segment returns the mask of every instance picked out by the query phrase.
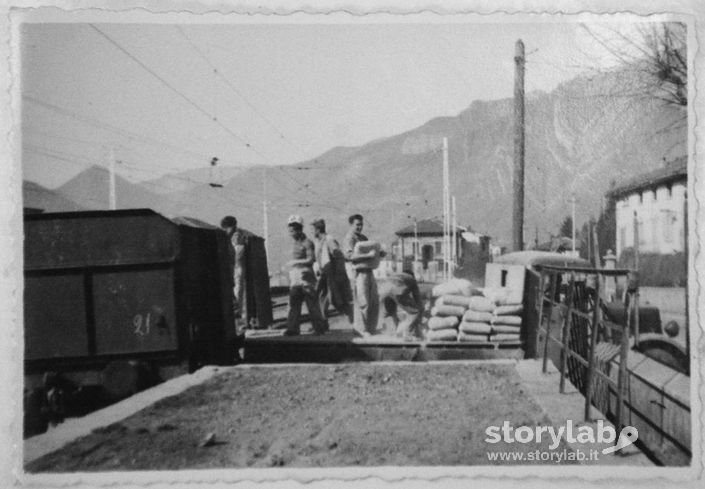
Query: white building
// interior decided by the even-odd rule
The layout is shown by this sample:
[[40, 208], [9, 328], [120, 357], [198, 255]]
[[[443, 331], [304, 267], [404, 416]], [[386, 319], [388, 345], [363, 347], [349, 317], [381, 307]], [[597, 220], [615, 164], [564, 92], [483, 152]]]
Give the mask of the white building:
[[624, 249], [634, 247], [635, 243], [635, 234], [638, 234], [638, 249], [640, 253], [670, 254], [685, 251], [684, 211], [687, 176], [687, 157], [682, 157], [668, 163], [662, 168], [639, 176], [611, 190], [606, 196], [615, 200], [616, 226], [616, 253], [619, 257]]

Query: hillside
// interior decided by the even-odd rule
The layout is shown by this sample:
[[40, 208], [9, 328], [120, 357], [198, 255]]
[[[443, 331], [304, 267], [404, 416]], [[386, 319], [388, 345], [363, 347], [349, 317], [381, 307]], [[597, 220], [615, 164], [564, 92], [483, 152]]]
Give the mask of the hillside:
[[[92, 166], [64, 184], [57, 189], [58, 193], [72, 200], [89, 209], [109, 209], [109, 173], [107, 169], [101, 166]], [[161, 196], [149, 191], [140, 184], [133, 184], [116, 174], [116, 206], [121, 209], [128, 208], [151, 208], [161, 212], [167, 210], [170, 201], [169, 197]]]
[[141, 185], [148, 190], [157, 194], [168, 194], [172, 192], [185, 192], [201, 185], [212, 183], [221, 183], [229, 180], [235, 177], [247, 168], [245, 167], [221, 166], [212, 168], [208, 165], [207, 167], [192, 169], [172, 174], [168, 174], [157, 178], [142, 182]]
[[37, 209], [50, 212], [65, 212], [85, 210], [84, 208], [73, 201], [63, 196], [56, 192], [31, 181], [23, 181], [22, 192], [23, 207], [28, 208]]
[[[457, 201], [458, 223], [488, 234], [500, 245], [509, 245], [511, 237], [513, 146], [513, 107], [511, 99], [488, 101], [476, 101], [456, 116], [438, 117], [413, 130], [356, 147], [335, 148], [308, 162], [266, 169], [269, 227], [269, 248], [273, 271], [283, 263], [288, 247], [285, 224], [287, 215], [298, 212], [308, 224], [314, 216], [327, 219], [330, 231], [339, 238], [346, 232], [348, 214], [359, 212], [366, 216], [366, 234], [389, 244], [395, 231], [413, 220], [441, 216], [442, 172], [441, 138], [448, 137], [451, 190]], [[570, 212], [569, 199], [574, 190], [577, 201], [577, 223], [598, 215], [603, 198], [612, 181], [654, 169], [668, 159], [685, 154], [686, 128], [674, 124], [684, 114], [655, 100], [620, 96], [621, 87], [628, 82], [623, 75], [612, 74], [593, 79], [581, 78], [563, 84], [550, 93], [529, 93], [526, 110], [526, 192], [525, 241], [532, 243], [537, 228], [540, 241], [546, 241]], [[152, 207], [169, 215], [188, 215], [216, 224], [224, 214], [236, 214], [242, 226], [256, 233], [262, 233], [263, 168], [244, 169], [218, 189], [205, 184], [170, 193], [168, 199], [127, 182], [119, 181], [119, 206], [126, 202]], [[82, 204], [88, 201], [107, 201], [107, 179], [78, 177], [61, 188], [62, 193]]]

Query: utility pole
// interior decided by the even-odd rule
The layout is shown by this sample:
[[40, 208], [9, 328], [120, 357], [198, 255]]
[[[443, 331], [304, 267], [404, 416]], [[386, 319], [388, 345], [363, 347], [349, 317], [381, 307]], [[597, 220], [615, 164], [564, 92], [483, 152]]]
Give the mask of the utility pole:
[[269, 242], [268, 239], [268, 216], [267, 193], [267, 186], [266, 169], [265, 165], [262, 172], [263, 184], [263, 231], [265, 243], [265, 253], [268, 259], [269, 256], [268, 247]]
[[688, 289], [689, 281], [688, 275], [689, 269], [688, 265], [689, 257], [688, 230], [688, 198], [687, 187], [684, 191], [683, 216], [684, 257], [685, 267], [685, 333], [686, 353], [689, 359], [691, 350], [690, 343], [689, 318], [689, 287]]
[[414, 217], [414, 246], [413, 244], [414, 252], [414, 266], [416, 266], [416, 262], [420, 261], [419, 260], [418, 252], [419, 248], [418, 233], [417, 219], [418, 218]]
[[514, 113], [514, 164], [513, 187], [514, 192], [513, 209], [513, 251], [521, 251], [523, 247], [524, 196], [524, 167], [525, 145], [525, 122], [524, 89], [525, 51], [523, 41], [518, 39], [515, 46], [515, 58]]
[[455, 196], [451, 196], [451, 221], [452, 225], [451, 238], [451, 272], [453, 272], [457, 263], [457, 222], [456, 205], [456, 201]]
[[574, 192], [571, 197], [571, 206], [572, 212], [571, 216], [572, 232], [572, 237], [571, 235], [572, 243], [572, 252], [574, 256], [576, 250], [575, 247], [576, 234], [575, 219], [576, 219], [575, 214], [575, 206], [576, 202], [575, 195]]
[[538, 226], [535, 226], [535, 231], [534, 248], [538, 250], [539, 240]]
[[450, 222], [449, 183], [448, 152], [448, 144], [447, 137], [443, 137], [443, 142], [443, 225], [443, 236], [444, 280], [449, 280], [449, 257], [450, 251], [449, 246], [450, 242], [449, 238]]
[[115, 164], [115, 157], [114, 150], [111, 146], [109, 154], [109, 210], [116, 210], [116, 187]]
[[633, 213], [633, 227], [634, 243], [633, 247], [634, 251], [634, 268], [638, 273], [639, 267], [639, 235], [638, 216], [636, 210]]

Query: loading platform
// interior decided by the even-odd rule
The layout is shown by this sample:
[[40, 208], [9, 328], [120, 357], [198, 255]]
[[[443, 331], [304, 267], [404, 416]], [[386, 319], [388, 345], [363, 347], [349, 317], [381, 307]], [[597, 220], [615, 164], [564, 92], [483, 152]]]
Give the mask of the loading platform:
[[474, 343], [451, 341], [444, 342], [410, 341], [392, 336], [382, 334], [364, 338], [355, 333], [353, 329], [348, 329], [334, 329], [320, 336], [305, 332], [297, 336], [284, 336], [282, 330], [248, 330], [245, 335], [244, 352], [244, 362], [249, 363], [330, 363], [357, 361], [428, 361], [451, 360], [513, 359], [524, 358], [521, 341], [490, 341]]

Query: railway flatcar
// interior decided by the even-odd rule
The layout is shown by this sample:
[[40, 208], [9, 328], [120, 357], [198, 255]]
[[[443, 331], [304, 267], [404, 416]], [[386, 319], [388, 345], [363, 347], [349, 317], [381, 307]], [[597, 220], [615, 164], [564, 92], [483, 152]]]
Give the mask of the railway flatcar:
[[[488, 266], [488, 279], [506, 286], [523, 285], [523, 303], [522, 343], [527, 358], [547, 357], [558, 369], [566, 367], [566, 378], [585, 395], [590, 391], [590, 403], [616, 424], [636, 427], [639, 434], [638, 444], [656, 463], [676, 466], [689, 465], [692, 455], [690, 393], [690, 357], [686, 348], [667, 335], [668, 329], [662, 326], [658, 308], [646, 305], [631, 310], [621, 301], [598, 300], [599, 313], [595, 316], [595, 280], [599, 273], [585, 260], [554, 253], [527, 251], [504, 255]], [[595, 367], [600, 374], [588, 374], [593, 322], [592, 317], [601, 318], [595, 333]], [[634, 287], [633, 293], [638, 290], [638, 283], [629, 284], [634, 272], [600, 269], [605, 274], [622, 274], [624, 288]], [[625, 358], [624, 379], [619, 380], [621, 358]], [[628, 332], [620, 355], [622, 331]], [[576, 292], [582, 297], [575, 301]], [[570, 275], [572, 289], [568, 288]]]
[[[25, 435], [41, 431], [52, 418], [60, 418], [72, 404], [79, 409], [88, 402], [112, 402], [162, 380], [194, 370], [203, 364], [226, 364], [235, 362], [240, 339], [233, 315], [232, 271], [228, 269], [229, 240], [222, 230], [192, 219], [169, 219], [149, 209], [74, 212], [27, 215], [24, 219], [24, 309]], [[258, 302], [252, 292], [253, 307], [260, 303], [269, 305], [269, 296]], [[260, 307], [260, 316], [271, 319], [271, 310]], [[263, 275], [267, 276], [265, 260]]]

